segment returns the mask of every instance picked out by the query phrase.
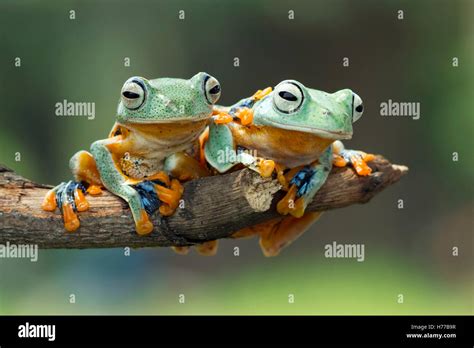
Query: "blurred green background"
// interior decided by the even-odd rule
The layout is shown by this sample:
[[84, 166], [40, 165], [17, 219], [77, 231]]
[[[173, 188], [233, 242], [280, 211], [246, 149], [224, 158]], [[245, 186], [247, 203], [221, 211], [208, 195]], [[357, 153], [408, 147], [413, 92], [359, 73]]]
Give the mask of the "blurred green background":
[[[473, 314], [473, 159], [472, 152], [474, 1], [311, 1], [170, 1], [0, 1], [0, 9], [0, 161], [34, 181], [53, 184], [69, 179], [68, 160], [72, 154], [109, 134], [121, 86], [129, 76], [188, 78], [200, 70], [216, 76], [222, 84], [222, 104], [229, 104], [288, 77], [299, 80], [308, 86], [330, 92], [349, 87], [364, 99], [365, 115], [355, 125], [355, 137], [345, 145], [384, 155], [393, 162], [410, 166], [410, 174], [365, 205], [358, 205], [326, 213], [316, 225], [275, 259], [263, 258], [256, 239], [221, 241], [217, 257], [180, 256], [165, 248], [133, 250], [128, 258], [121, 249], [99, 250], [41, 250], [37, 264], [26, 260], [0, 259], [0, 314], [416, 314]], [[325, 259], [323, 246], [332, 242], [365, 244], [365, 263], [349, 259]], [[380, 103], [389, 100], [421, 103], [421, 119], [380, 117]], [[96, 103], [96, 119], [56, 117], [54, 104], [63, 100]], [[343, 57], [350, 57], [350, 67], [342, 67]], [[21, 57], [21, 67], [14, 67], [14, 57]], [[459, 67], [452, 67], [452, 57], [459, 57]], [[452, 152], [459, 152], [459, 162], [452, 162]], [[233, 256], [233, 247], [240, 246], [240, 257]], [[452, 256], [452, 247], [459, 246], [459, 257]], [[404, 199], [404, 209], [397, 209], [397, 200]], [[295, 294], [295, 304], [288, 303], [288, 294]], [[124, 67], [124, 58], [130, 57], [131, 67]], [[76, 20], [69, 20], [70, 10], [75, 10]], [[76, 304], [69, 303], [70, 293], [76, 296]], [[185, 295], [185, 305], [178, 302], [180, 293]], [[399, 9], [404, 11], [404, 20], [397, 19]], [[404, 295], [404, 304], [397, 303], [399, 293]], [[21, 152], [21, 161], [15, 161], [15, 152]], [[185, 20], [178, 19], [180, 9], [184, 11]], [[288, 19], [289, 10], [294, 10], [294, 20]], [[234, 58], [239, 57], [240, 67], [234, 67]]]

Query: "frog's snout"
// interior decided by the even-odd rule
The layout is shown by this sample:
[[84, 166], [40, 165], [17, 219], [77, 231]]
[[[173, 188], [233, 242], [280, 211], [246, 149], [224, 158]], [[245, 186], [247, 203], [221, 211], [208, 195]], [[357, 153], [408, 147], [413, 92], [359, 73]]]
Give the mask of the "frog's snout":
[[352, 104], [352, 120], [353, 124], [355, 122], [362, 116], [363, 112], [364, 109], [362, 100], [357, 94], [353, 92]]

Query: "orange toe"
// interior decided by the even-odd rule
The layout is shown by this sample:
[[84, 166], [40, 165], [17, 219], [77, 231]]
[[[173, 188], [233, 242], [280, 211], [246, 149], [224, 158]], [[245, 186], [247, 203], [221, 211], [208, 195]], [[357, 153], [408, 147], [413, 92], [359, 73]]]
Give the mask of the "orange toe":
[[174, 211], [178, 206], [183, 193], [184, 189], [180, 182], [174, 178], [171, 182], [170, 188], [163, 187], [162, 185], [154, 185], [157, 192], [158, 197], [161, 201], [165, 203]]
[[338, 155], [334, 155], [333, 158], [333, 165], [337, 167], [344, 167], [348, 164], [347, 163], [342, 156]]
[[136, 230], [137, 234], [142, 235], [146, 235], [152, 232], [154, 227], [149, 218], [148, 215], [144, 209], [143, 211], [142, 209], [140, 218], [136, 223]]
[[229, 123], [233, 121], [233, 117], [227, 113], [223, 112], [219, 112], [214, 118], [214, 123], [217, 124], [225, 124]]
[[300, 218], [304, 215], [305, 211], [305, 207], [304, 198], [302, 197], [298, 199], [297, 199], [294, 205], [293, 209], [290, 210], [290, 213], [293, 217]]
[[372, 170], [367, 164], [365, 161], [355, 156], [351, 158], [351, 159], [353, 166], [356, 171], [358, 175], [362, 176], [366, 176], [371, 174]]
[[275, 162], [272, 160], [261, 160], [259, 164], [259, 172], [261, 176], [266, 178], [271, 176], [275, 168]]
[[84, 195], [84, 194], [81, 189], [76, 189], [74, 194], [74, 198], [77, 210], [77, 211], [81, 212], [85, 211], [89, 209], [89, 204]]
[[50, 190], [45, 196], [41, 206], [43, 210], [48, 211], [53, 211], [55, 210], [57, 206], [56, 199], [56, 193], [52, 190]]
[[243, 109], [239, 109], [236, 113], [236, 117], [239, 118], [242, 125], [245, 126], [252, 124], [254, 116], [253, 111], [252, 109], [248, 108], [241, 108]]
[[294, 205], [294, 201], [296, 196], [296, 185], [292, 185], [288, 192], [286, 193], [285, 197], [280, 200], [277, 205], [277, 210], [279, 214], [283, 215], [287, 215], [292, 209], [292, 205]]
[[182, 247], [175, 246], [171, 246], [172, 250], [178, 254], [183, 255], [187, 255], [189, 253], [190, 249], [190, 247], [188, 246], [180, 246]]
[[179, 180], [175, 179], [174, 178], [171, 182], [171, 189], [176, 192], [179, 193], [179, 197], [178, 202], [180, 198], [181, 200], [181, 197], [184, 192], [184, 188], [180, 182]]
[[375, 159], [375, 155], [371, 154], [365, 154], [363, 158], [364, 161], [367, 162], [373, 161]]
[[289, 183], [284, 174], [284, 169], [285, 171], [286, 167], [282, 165], [276, 163], [275, 165], [275, 169], [277, 173], [277, 178], [283, 190], [288, 190], [289, 188]]
[[147, 178], [147, 180], [153, 181], [154, 180], [158, 180], [162, 182], [167, 186], [170, 186], [170, 180], [169, 176], [166, 172], [162, 171], [161, 171], [156, 174], [152, 176]]
[[170, 216], [174, 214], [175, 210], [176, 209], [172, 209], [168, 204], [165, 203], [162, 203], [160, 206], [159, 211], [162, 216]]
[[203, 244], [198, 244], [195, 246], [196, 250], [200, 255], [205, 256], [212, 256], [216, 255], [218, 247], [218, 243], [217, 240], [213, 240], [215, 241], [210, 241], [202, 243]]
[[102, 190], [100, 186], [98, 185], [90, 185], [87, 190], [87, 193], [91, 195], [98, 195], [102, 193]]
[[71, 204], [65, 203], [64, 203], [62, 207], [62, 209], [64, 224], [65, 229], [69, 232], [73, 232], [77, 230], [80, 226], [80, 222], [76, 214], [73, 209]]
[[257, 93], [256, 91], [252, 97], [255, 100], [260, 100], [273, 91], [272, 87], [268, 87], [263, 90], [258, 90]]

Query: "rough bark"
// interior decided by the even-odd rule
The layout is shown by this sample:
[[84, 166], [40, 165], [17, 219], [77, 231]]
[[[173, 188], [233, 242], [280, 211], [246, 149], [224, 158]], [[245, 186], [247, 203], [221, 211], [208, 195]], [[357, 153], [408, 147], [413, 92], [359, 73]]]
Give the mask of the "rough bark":
[[[150, 235], [141, 237], [136, 234], [130, 212], [125, 202], [105, 191], [98, 197], [87, 196], [91, 210], [78, 214], [82, 224], [78, 231], [70, 234], [64, 230], [60, 214], [42, 211], [40, 206], [44, 196], [50, 186], [34, 183], [18, 175], [4, 166], [0, 165], [0, 244], [36, 244], [41, 248], [93, 248], [128, 247], [181, 246], [211, 240], [230, 237], [232, 233], [240, 229], [278, 216], [275, 206], [284, 193], [279, 190], [280, 186], [276, 180], [263, 179], [257, 174], [247, 169], [224, 175], [203, 178], [185, 183], [184, 207], [178, 210], [173, 216], [165, 218], [156, 213], [153, 218], [155, 229]], [[378, 155], [373, 162], [369, 163], [373, 170], [372, 174], [366, 177], [358, 177], [352, 168], [334, 168], [326, 182], [307, 209], [311, 211], [321, 211], [339, 208], [358, 203], [366, 203], [376, 194], [388, 186], [398, 181], [408, 170], [406, 166], [394, 165]]]

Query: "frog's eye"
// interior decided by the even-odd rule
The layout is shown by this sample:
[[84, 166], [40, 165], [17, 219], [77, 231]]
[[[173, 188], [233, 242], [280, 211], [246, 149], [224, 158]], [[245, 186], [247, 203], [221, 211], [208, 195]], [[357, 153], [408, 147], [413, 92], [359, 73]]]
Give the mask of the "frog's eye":
[[273, 102], [275, 106], [279, 111], [287, 114], [292, 113], [298, 110], [301, 106], [304, 100], [304, 96], [300, 86], [293, 82], [283, 82], [276, 86], [273, 95]]
[[357, 94], [353, 93], [353, 101], [352, 118], [352, 122], [355, 122], [362, 116], [363, 112], [364, 109], [362, 100]]
[[214, 104], [219, 100], [221, 93], [221, 88], [219, 83], [218, 80], [213, 77], [209, 75], [207, 75], [204, 80], [204, 90], [206, 98], [209, 103], [210, 104]]
[[145, 99], [145, 91], [146, 91], [144, 83], [138, 79], [134, 78], [125, 82], [124, 86], [122, 87], [121, 94], [121, 100], [125, 107], [131, 110], [135, 110], [139, 108], [143, 103]]

